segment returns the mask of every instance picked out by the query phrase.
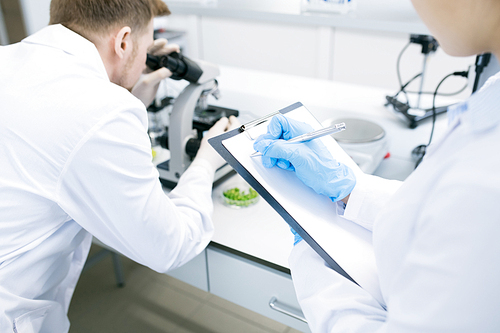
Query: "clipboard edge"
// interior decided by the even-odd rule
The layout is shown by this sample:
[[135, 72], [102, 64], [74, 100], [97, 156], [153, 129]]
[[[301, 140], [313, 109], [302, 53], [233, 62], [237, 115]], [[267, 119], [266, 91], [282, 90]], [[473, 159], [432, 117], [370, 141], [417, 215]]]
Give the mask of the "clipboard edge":
[[[236, 135], [242, 134], [245, 130], [240, 127], [230, 131], [209, 139], [209, 143], [233, 169], [247, 181], [286, 222], [292, 228], [320, 255], [331, 268], [344, 277], [359, 286], [359, 284], [323, 249], [298, 223], [281, 205], [250, 173], [243, 165], [239, 163], [236, 159], [226, 148], [222, 142]], [[301, 102], [297, 102], [279, 110], [279, 113], [285, 114], [298, 108], [304, 106]]]

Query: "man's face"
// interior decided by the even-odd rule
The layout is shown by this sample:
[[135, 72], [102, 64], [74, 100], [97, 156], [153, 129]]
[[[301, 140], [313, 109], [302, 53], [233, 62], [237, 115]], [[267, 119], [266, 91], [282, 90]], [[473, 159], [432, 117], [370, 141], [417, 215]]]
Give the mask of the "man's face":
[[151, 20], [144, 34], [132, 37], [132, 49], [125, 60], [118, 84], [123, 87], [130, 90], [137, 82], [146, 67], [147, 52], [149, 48], [153, 43], [154, 40], [153, 35], [153, 20]]

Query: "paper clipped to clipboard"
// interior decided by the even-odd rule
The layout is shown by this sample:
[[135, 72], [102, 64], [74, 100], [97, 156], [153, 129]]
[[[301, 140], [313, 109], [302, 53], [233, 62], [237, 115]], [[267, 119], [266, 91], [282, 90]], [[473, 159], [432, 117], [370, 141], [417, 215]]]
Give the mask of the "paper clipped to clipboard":
[[[328, 197], [318, 194], [299, 180], [293, 171], [284, 170], [277, 167], [267, 168], [263, 166], [260, 157], [254, 158], [250, 157], [254, 150], [253, 143], [258, 136], [267, 132], [267, 125], [274, 114], [272, 114], [242, 126], [242, 127], [209, 140], [212, 145], [221, 155], [302, 237], [331, 267], [366, 290], [384, 306], [384, 302], [381, 294], [373, 249], [371, 232], [360, 226], [337, 215], [337, 203], [332, 202]], [[314, 130], [322, 128], [321, 123], [299, 102], [279, 111], [286, 117], [304, 122], [312, 126]], [[357, 165], [343, 150], [331, 136], [326, 136], [315, 140], [321, 140], [336, 160], [345, 164], [351, 168], [357, 177], [363, 173]]]

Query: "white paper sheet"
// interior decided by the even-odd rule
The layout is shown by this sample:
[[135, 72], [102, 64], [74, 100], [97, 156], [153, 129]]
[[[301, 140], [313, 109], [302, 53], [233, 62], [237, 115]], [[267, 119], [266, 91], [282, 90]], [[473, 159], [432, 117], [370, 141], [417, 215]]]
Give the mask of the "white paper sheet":
[[[346, 220], [336, 214], [336, 204], [327, 197], [316, 193], [300, 181], [293, 171], [287, 171], [276, 167], [266, 168], [262, 165], [260, 157], [249, 157], [254, 152], [252, 139], [267, 131], [267, 122], [251, 129], [253, 135], [249, 136], [243, 133], [222, 141], [224, 146], [242, 165], [281, 205], [334, 261], [339, 265], [362, 287], [370, 293], [383, 305], [383, 300], [380, 289], [379, 284], [370, 232], [354, 223]], [[352, 159], [344, 152], [332, 137], [328, 136], [316, 140], [321, 140], [330, 151], [334, 158], [347, 165], [358, 175], [362, 172]], [[310, 124], [315, 130], [321, 128], [321, 125], [305, 107], [303, 106], [286, 113], [284, 116]]]

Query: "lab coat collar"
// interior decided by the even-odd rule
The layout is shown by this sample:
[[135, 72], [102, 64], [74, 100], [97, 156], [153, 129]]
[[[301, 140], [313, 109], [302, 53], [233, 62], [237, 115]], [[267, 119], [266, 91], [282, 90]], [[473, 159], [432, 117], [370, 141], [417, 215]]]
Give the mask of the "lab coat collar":
[[467, 101], [458, 104], [450, 108], [448, 116], [450, 125], [460, 121], [473, 132], [480, 132], [497, 126], [500, 122], [500, 73], [498, 73], [490, 78], [481, 89], [472, 95]]
[[60, 24], [47, 26], [34, 34], [27, 37], [22, 42], [48, 46], [58, 49], [82, 59], [82, 61], [88, 65], [104, 79], [109, 80], [104, 64], [97, 49], [93, 43], [87, 39]]

